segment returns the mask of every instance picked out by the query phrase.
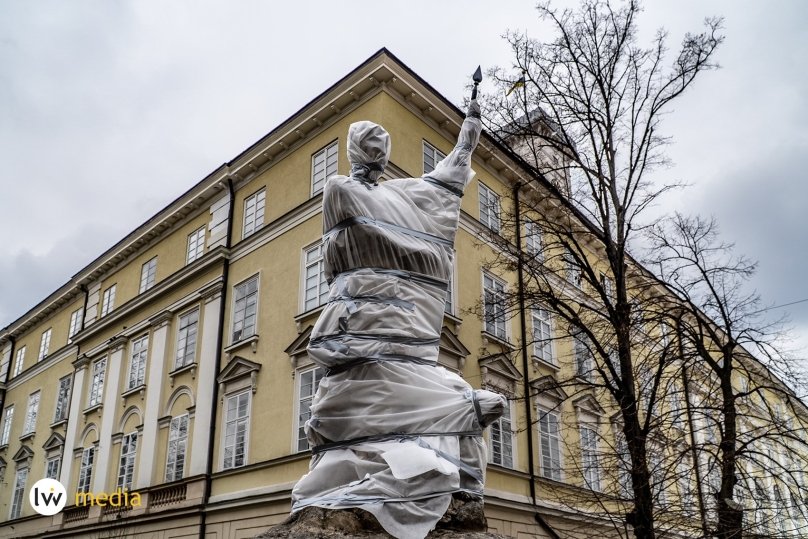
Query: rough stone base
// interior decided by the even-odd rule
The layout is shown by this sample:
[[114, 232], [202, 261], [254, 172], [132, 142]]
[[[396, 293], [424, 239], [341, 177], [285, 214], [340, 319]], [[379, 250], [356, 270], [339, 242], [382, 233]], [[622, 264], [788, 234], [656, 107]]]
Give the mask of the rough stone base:
[[[309, 507], [291, 515], [282, 523], [257, 536], [256, 539], [389, 539], [393, 537], [385, 532], [374, 516], [360, 509], [331, 510], [315, 507]], [[445, 515], [438, 523], [435, 530], [428, 534], [427, 539], [509, 539], [503, 535], [486, 533], [487, 526], [481, 499], [460, 493], [455, 495]]]

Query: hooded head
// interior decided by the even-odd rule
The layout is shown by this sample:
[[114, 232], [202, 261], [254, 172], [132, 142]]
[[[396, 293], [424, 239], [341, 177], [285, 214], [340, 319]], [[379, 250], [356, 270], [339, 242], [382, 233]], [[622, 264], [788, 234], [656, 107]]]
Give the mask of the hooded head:
[[366, 181], [375, 183], [381, 175], [388, 162], [391, 148], [390, 136], [382, 126], [369, 121], [360, 121], [350, 125], [348, 133], [347, 149], [348, 157], [351, 167], [351, 176]]

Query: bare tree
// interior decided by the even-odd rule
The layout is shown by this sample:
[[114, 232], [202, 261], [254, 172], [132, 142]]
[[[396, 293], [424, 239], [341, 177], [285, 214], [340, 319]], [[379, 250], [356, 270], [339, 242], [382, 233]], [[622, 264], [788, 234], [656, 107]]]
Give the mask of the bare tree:
[[[554, 34], [552, 41], [540, 42], [516, 31], [508, 33], [515, 71], [498, 68], [490, 73], [501, 91], [488, 97], [483, 107], [488, 129], [521, 156], [534, 171], [538, 180], [514, 188], [515, 213], [510, 223], [503, 222], [501, 233], [492, 236], [503, 254], [492, 264], [519, 271], [520, 289], [506, 298], [506, 304], [520, 311], [538, 309], [549, 312], [576, 343], [578, 370], [575, 383], [610, 396], [619, 410], [619, 425], [625, 442], [631, 488], [625, 520], [637, 538], [656, 537], [652, 472], [648, 454], [655, 407], [669, 356], [665, 348], [642, 346], [641, 337], [658, 336], [644, 313], [653, 311], [639, 308], [654, 286], [627, 254], [632, 239], [643, 226], [643, 212], [672, 186], [653, 183], [650, 173], [667, 163], [664, 148], [668, 140], [660, 133], [662, 116], [702, 71], [716, 67], [712, 56], [722, 40], [719, 19], [707, 19], [705, 33], [686, 35], [670, 67], [666, 67], [666, 33], [659, 31], [648, 49], [637, 45], [638, 2], [629, 0], [614, 7], [610, 1], [583, 0], [579, 9], [558, 11], [545, 2], [537, 6], [540, 17], [551, 24]], [[522, 247], [523, 238], [541, 245], [539, 250]], [[497, 322], [488, 308], [486, 324]], [[531, 221], [526, 228], [523, 215]]]
[[[803, 475], [808, 438], [799, 416], [805, 416], [805, 407], [784, 380], [798, 384], [800, 376], [795, 364], [780, 349], [783, 339], [783, 319], [770, 320], [758, 294], [748, 291], [749, 280], [755, 275], [756, 264], [741, 256], [735, 256], [731, 245], [720, 241], [715, 220], [689, 218], [678, 214], [651, 229], [653, 258], [663, 278], [682, 300], [670, 313], [674, 313], [682, 344], [686, 373], [703, 388], [690, 399], [691, 424], [703, 434], [697, 444], [699, 465], [704, 467], [707, 511], [704, 534], [725, 539], [737, 539], [764, 528], [767, 536], [794, 536], [800, 532], [797, 528], [804, 507], [805, 487]], [[753, 500], [758, 505], [753, 518], [744, 519], [744, 502]], [[790, 529], [784, 524], [787, 517], [793, 524]]]

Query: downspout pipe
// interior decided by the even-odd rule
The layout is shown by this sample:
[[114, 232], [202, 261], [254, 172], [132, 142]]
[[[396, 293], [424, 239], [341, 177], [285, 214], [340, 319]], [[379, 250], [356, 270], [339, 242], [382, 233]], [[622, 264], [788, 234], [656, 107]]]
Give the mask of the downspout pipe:
[[522, 365], [523, 375], [523, 385], [526, 421], [528, 426], [528, 461], [530, 498], [534, 511], [534, 520], [554, 539], [560, 539], [559, 535], [554, 531], [537, 510], [536, 481], [534, 458], [534, 451], [532, 402], [530, 397], [529, 356], [527, 344], [526, 315], [524, 277], [524, 271], [522, 253], [521, 213], [519, 192], [523, 184], [518, 181], [513, 189], [514, 211], [517, 257], [517, 271], [518, 289], [517, 293], [519, 308]]
[[219, 385], [217, 381], [221, 368], [224, 332], [224, 324], [228, 285], [230, 259], [229, 250], [232, 243], [233, 217], [235, 200], [233, 183], [228, 173], [226, 186], [229, 194], [228, 217], [227, 231], [225, 241], [227, 252], [223, 262], [222, 277], [223, 284], [221, 293], [215, 364], [216, 374], [214, 378], [213, 395], [211, 406], [211, 419], [209, 427], [209, 435], [204, 494], [201, 510], [199, 533], [199, 539], [205, 539], [207, 523], [207, 507], [211, 496], [214, 453], [214, 444], [216, 432], [216, 421], [219, 398]]

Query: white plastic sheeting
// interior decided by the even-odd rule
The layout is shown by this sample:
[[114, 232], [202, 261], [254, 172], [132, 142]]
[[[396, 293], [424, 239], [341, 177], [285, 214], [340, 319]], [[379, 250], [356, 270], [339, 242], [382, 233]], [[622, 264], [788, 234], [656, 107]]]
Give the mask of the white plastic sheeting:
[[473, 101], [454, 150], [424, 178], [408, 178], [376, 183], [389, 159], [390, 139], [385, 129], [371, 122], [357, 122], [349, 128], [348, 151], [352, 176], [334, 176], [325, 183], [323, 204], [325, 272], [330, 282], [330, 298], [311, 334], [308, 351], [314, 362], [328, 369], [313, 400], [305, 430], [314, 452], [309, 471], [293, 489], [293, 512], [311, 505], [336, 509], [359, 507], [373, 514], [389, 533], [400, 539], [421, 539], [433, 528], [449, 506], [452, 493], [464, 491], [483, 496], [486, 451], [481, 430], [505, 412], [504, 398], [485, 390], [473, 390], [461, 377], [436, 365], [447, 287], [452, 270], [454, 241], [459, 215], [460, 195], [473, 176], [469, 161], [480, 135], [479, 107]]

